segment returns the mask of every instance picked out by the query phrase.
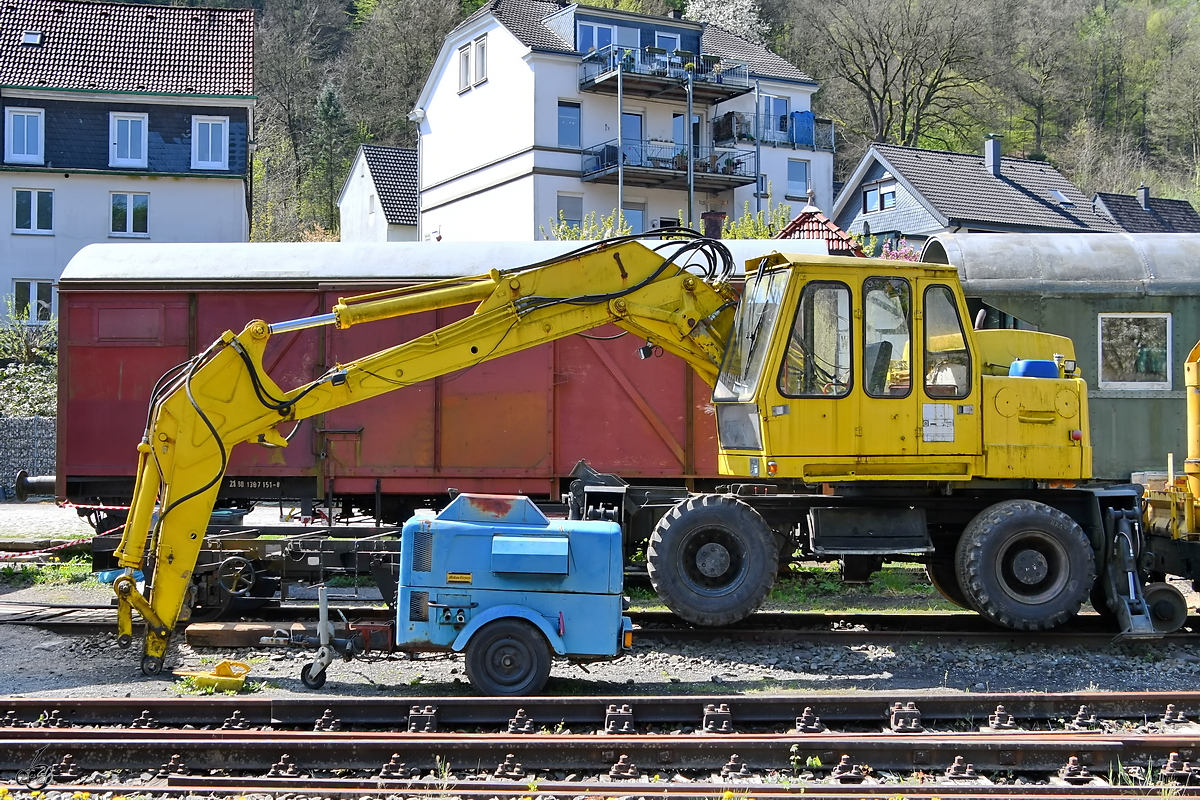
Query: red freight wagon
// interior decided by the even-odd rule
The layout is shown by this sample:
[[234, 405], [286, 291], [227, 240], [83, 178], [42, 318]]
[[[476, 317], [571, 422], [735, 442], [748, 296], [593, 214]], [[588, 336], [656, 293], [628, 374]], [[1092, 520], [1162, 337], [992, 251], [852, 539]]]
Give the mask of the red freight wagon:
[[[285, 450], [243, 444], [233, 451], [221, 496], [225, 505], [280, 499], [316, 501], [392, 523], [404, 521], [415, 506], [443, 500], [449, 487], [476, 492], [516, 493], [557, 500], [578, 460], [642, 483], [695, 484], [717, 479], [715, 433], [707, 387], [680, 359], [665, 354], [648, 365], [636, 353], [644, 343], [613, 328], [563, 339], [304, 421]], [[137, 445], [143, 435], [149, 397], [158, 377], [207, 346], [226, 330], [240, 331], [249, 320], [281, 321], [326, 312], [340, 298], [381, 288], [468, 275], [537, 262], [574, 249], [572, 243], [239, 244], [172, 245], [108, 244], [88, 246], [69, 263], [58, 285], [61, 328], [57, 495], [82, 504], [124, 504], [132, 492]], [[273, 337], [265, 360], [271, 376], [282, 388], [308, 382], [333, 365], [406, 341], [471, 312], [462, 306], [344, 329], [309, 329]], [[730, 242], [739, 261], [776, 249], [766, 242]], [[814, 243], [788, 241], [787, 250], [810, 249]]]

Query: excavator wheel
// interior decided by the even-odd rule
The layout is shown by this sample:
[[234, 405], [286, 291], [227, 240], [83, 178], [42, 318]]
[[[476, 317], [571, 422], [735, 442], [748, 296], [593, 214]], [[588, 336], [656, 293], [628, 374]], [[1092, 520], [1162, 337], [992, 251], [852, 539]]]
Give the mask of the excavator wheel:
[[963, 609], [973, 610], [960, 585], [955, 560], [942, 560], [932, 561], [926, 565], [926, 574], [931, 584], [945, 600]]
[[1096, 578], [1096, 565], [1092, 547], [1079, 525], [1065, 513], [1045, 504], [1029, 500], [1011, 500], [998, 503], [984, 510], [969, 523], [961, 536], [957, 550], [957, 567], [959, 583], [967, 600], [983, 616], [995, 624], [1011, 629], [1033, 631], [1053, 629], [1073, 618], [1089, 595]]
[[647, 552], [648, 574], [656, 592], [676, 615], [699, 626], [719, 626], [733, 624], [746, 618], [761, 604], [772, 588], [777, 571], [778, 549], [776, 538], [762, 516], [751, 506], [733, 497], [721, 495], [696, 495], [679, 503], [663, 516], [652, 533]]

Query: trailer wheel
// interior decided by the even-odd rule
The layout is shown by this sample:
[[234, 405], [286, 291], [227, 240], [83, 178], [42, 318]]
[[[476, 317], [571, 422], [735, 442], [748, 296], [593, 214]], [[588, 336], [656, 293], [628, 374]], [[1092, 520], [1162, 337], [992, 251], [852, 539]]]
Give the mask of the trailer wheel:
[[302, 667], [300, 675], [301, 681], [305, 687], [314, 690], [318, 690], [325, 685], [327, 678], [327, 671], [323, 669], [320, 673], [313, 674], [313, 663], [307, 663]]
[[959, 583], [971, 604], [982, 616], [1003, 627], [1033, 631], [1051, 629], [1073, 618], [1088, 597], [1096, 576], [1095, 558], [1090, 543], [1077, 523], [1063, 512], [1042, 503], [1028, 500], [1009, 500], [991, 506], [974, 518], [965, 529], [958, 545], [957, 560]]
[[472, 636], [466, 647], [465, 669], [468, 679], [480, 693], [489, 696], [523, 696], [535, 694], [543, 688], [549, 676], [551, 665], [551, 652], [544, 636], [530, 624], [521, 620], [508, 618], [495, 621], [484, 626]]
[[963, 609], [973, 610], [960, 585], [956, 564], [954, 560], [932, 561], [926, 565], [926, 574], [931, 584], [945, 600]]
[[774, 535], [764, 519], [753, 507], [732, 497], [720, 495], [698, 495], [681, 502], [660, 519], [651, 536], [647, 552], [648, 572], [654, 589], [672, 611], [686, 621], [703, 626], [718, 626], [736, 623], [750, 615], [764, 600], [772, 588], [777, 571], [778, 546]]

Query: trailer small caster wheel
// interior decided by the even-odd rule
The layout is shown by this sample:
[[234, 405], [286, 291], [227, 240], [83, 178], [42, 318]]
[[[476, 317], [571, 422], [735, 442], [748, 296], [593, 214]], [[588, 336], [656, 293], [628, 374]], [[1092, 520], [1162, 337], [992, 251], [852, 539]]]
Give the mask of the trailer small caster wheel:
[[117, 637], [116, 643], [119, 648], [124, 649], [128, 649], [132, 643], [132, 636], [128, 634], [124, 634]]
[[1173, 585], [1163, 582], [1149, 584], [1144, 588], [1143, 595], [1152, 620], [1155, 631], [1162, 634], [1167, 634], [1177, 631], [1186, 623], [1188, 615], [1188, 606], [1185, 596]]
[[313, 668], [313, 663], [303, 665], [300, 675], [301, 682], [309, 689], [318, 690], [322, 688], [325, 684], [327, 679], [327, 672], [324, 668], [319, 672], [314, 673]]
[[156, 676], [160, 674], [163, 667], [163, 659], [160, 657], [148, 656], [144, 656], [141, 662], [141, 670], [144, 675], [149, 676]]

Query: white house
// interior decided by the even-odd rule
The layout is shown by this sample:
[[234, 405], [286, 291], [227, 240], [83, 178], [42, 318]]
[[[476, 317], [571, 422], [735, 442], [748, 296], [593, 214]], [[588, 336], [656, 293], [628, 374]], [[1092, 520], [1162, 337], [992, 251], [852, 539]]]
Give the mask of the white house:
[[69, 259], [85, 245], [97, 242], [235, 242], [248, 240], [248, 160], [253, 128], [253, 10], [130, 5], [59, 0], [24, 0], [9, 6], [0, 26], [0, 102], [4, 111], [4, 150], [0, 173], [0, 207], [6, 210], [10, 234], [0, 238], [0, 295], [13, 294], [17, 312], [35, 321], [47, 321], [57, 312], [53, 286]]
[[[575, 221], [591, 211], [606, 216], [620, 204], [635, 231], [647, 231], [689, 217], [697, 223], [705, 210], [739, 216], [748, 200], [751, 210], [786, 201], [797, 211], [806, 204], [810, 188], [819, 207], [832, 208], [833, 123], [813, 117], [809, 102], [818, 85], [801, 71], [769, 51], [720, 28], [674, 17], [659, 17], [542, 0], [492, 0], [448, 35], [409, 119], [419, 122], [420, 232], [424, 239], [469, 240], [525, 240], [542, 238], [541, 230], [560, 214]], [[686, 125], [690, 93], [693, 124]]]
[[361, 145], [357, 153], [338, 200], [340, 216], [340, 241], [353, 242], [417, 241], [418, 166], [416, 149]]

